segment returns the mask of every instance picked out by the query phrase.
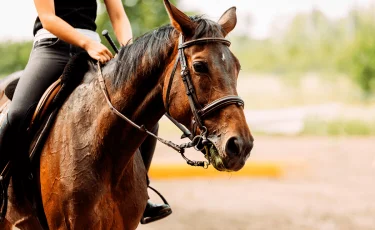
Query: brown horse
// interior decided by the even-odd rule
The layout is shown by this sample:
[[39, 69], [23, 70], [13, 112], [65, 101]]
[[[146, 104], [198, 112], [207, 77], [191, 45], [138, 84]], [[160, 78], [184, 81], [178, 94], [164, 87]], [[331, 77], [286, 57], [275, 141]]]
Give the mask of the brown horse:
[[[206, 157], [217, 170], [224, 171], [237, 171], [243, 167], [253, 146], [253, 138], [247, 125], [243, 111], [242, 102], [237, 96], [236, 83], [240, 68], [239, 62], [228, 47], [229, 42], [223, 38], [236, 26], [236, 11], [234, 7], [227, 10], [217, 22], [199, 17], [189, 17], [165, 0], [165, 6], [172, 24], [157, 29], [135, 40], [133, 44], [123, 47], [118, 55], [100, 70], [91, 62], [83, 81], [68, 98], [60, 110], [42, 151], [40, 161], [40, 186], [43, 209], [50, 229], [135, 229], [138, 225], [143, 213], [148, 198], [146, 176], [146, 170], [138, 149], [147, 135], [144, 131], [138, 129], [112, 111], [103, 91], [107, 91], [110, 101], [117, 110], [136, 124], [143, 124], [145, 128], [151, 129], [166, 112], [189, 129], [201, 141], [195, 142], [203, 146], [201, 151], [206, 151]], [[16, 188], [9, 186], [9, 209], [2, 229], [9, 229], [13, 226], [23, 229], [37, 229], [41, 228], [29, 203], [24, 199], [14, 198]], [[102, 88], [98, 76], [103, 76], [106, 90]]]

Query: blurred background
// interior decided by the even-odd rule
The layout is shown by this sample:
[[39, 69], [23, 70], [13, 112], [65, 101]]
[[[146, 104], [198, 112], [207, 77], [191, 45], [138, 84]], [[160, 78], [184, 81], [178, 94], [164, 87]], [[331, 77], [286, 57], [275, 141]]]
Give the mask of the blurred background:
[[[213, 20], [218, 20], [224, 11], [233, 6], [237, 7], [238, 20], [237, 27], [228, 37], [232, 42], [231, 51], [239, 58], [242, 68], [238, 82], [238, 94], [245, 100], [245, 113], [250, 128], [255, 138], [255, 146], [246, 165], [241, 171], [233, 173], [219, 173], [211, 168], [206, 170], [189, 167], [181, 157], [171, 149], [158, 144], [150, 174], [151, 184], [165, 195], [172, 207], [173, 213], [170, 217], [146, 226], [139, 226], [139, 229], [320, 229], [375, 229], [375, 66], [375, 0], [265, 0], [261, 1], [187, 0], [171, 1], [189, 15], [202, 14]], [[32, 28], [36, 13], [32, 1], [20, 0], [0, 4], [0, 19], [3, 23], [0, 32], [0, 78], [25, 67], [32, 45]], [[135, 37], [169, 22], [162, 1], [123, 0], [124, 6], [132, 24]], [[178, 139], [181, 134], [166, 118], [160, 120], [160, 136], [181, 143], [187, 141]], [[101, 3], [97, 21], [99, 34], [104, 29], [113, 30]], [[193, 159], [202, 159], [201, 155], [193, 150], [186, 154]], [[150, 191], [151, 199], [156, 202], [160, 200]]]

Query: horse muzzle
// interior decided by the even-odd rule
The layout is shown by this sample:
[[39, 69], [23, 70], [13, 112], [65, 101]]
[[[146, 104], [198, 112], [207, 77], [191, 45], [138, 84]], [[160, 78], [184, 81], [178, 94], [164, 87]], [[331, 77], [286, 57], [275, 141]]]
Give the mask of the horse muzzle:
[[231, 136], [226, 138], [220, 135], [219, 136], [213, 135], [207, 138], [210, 142], [208, 146], [208, 153], [206, 157], [217, 170], [222, 171], [226, 171], [231, 172], [240, 170], [244, 166], [246, 161], [250, 155], [250, 153], [253, 147], [253, 139], [251, 138], [247, 139], [240, 136]]

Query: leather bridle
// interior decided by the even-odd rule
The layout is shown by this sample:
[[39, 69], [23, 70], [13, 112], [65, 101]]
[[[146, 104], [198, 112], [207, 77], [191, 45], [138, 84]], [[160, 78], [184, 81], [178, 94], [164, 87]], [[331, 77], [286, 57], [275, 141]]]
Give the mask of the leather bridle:
[[[236, 104], [240, 106], [244, 106], [244, 101], [239, 97], [235, 95], [228, 95], [215, 100], [202, 107], [198, 102], [194, 87], [187, 64], [184, 49], [191, 46], [204, 43], [218, 42], [228, 46], [231, 44], [228, 40], [221, 38], [202, 38], [184, 42], [182, 34], [179, 36], [178, 55], [169, 80], [166, 97], [166, 112], [169, 116], [169, 98], [174, 76], [176, 72], [178, 63], [181, 65], [181, 77], [183, 81], [188, 98], [191, 110], [194, 118], [193, 122], [193, 132], [196, 136], [190, 135], [191, 142], [178, 145], [170, 141], [165, 140], [146, 129], [144, 125], [139, 126], [116, 109], [111, 102], [101, 70], [100, 62], [97, 63], [99, 83], [107, 103], [112, 111], [121, 118], [137, 129], [148, 134], [164, 144], [174, 149], [179, 152], [189, 165], [207, 168], [210, 163], [210, 158], [206, 156], [208, 155], [209, 142], [207, 139], [207, 128], [204, 126], [203, 119], [213, 112], [228, 105]], [[208, 161], [194, 161], [185, 157], [184, 153], [185, 149], [193, 147], [200, 151], [205, 150], [205, 154]], [[200, 134], [195, 134], [198, 126], [200, 130]]]
[[194, 119], [192, 123], [193, 125], [193, 133], [196, 133], [197, 127], [201, 130], [201, 134], [206, 138], [207, 133], [207, 129], [204, 125], [204, 118], [213, 112], [221, 108], [232, 104], [236, 104], [240, 106], [244, 106], [244, 101], [238, 96], [234, 95], [230, 95], [222, 97], [211, 102], [203, 107], [199, 104], [187, 63], [186, 58], [184, 53], [184, 49], [191, 46], [200, 44], [205, 43], [222, 43], [227, 46], [230, 46], [231, 42], [223, 38], [203, 38], [197, 39], [190, 41], [184, 42], [184, 38], [181, 34], [179, 37], [178, 56], [175, 62], [169, 81], [168, 87], [166, 93], [166, 110], [169, 115], [169, 103], [170, 93], [173, 81], [177, 68], [178, 63], [180, 63], [181, 69], [181, 77], [185, 87], [186, 92]]

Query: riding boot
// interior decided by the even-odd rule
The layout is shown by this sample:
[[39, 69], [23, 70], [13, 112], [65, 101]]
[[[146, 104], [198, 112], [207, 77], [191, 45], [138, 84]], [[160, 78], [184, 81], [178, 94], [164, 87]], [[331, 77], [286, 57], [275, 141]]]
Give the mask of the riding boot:
[[[0, 222], [4, 220], [6, 214], [8, 198], [7, 193], [11, 176], [13, 181], [13, 190], [15, 193], [13, 194], [16, 199], [24, 197], [24, 191], [29, 191], [30, 180], [32, 179], [31, 168], [30, 162], [27, 153], [28, 146], [27, 133], [18, 132], [17, 128], [9, 122], [8, 115], [7, 113], [0, 124], [0, 175], [1, 173], [0, 182], [0, 191], [1, 195], [0, 206]], [[12, 163], [7, 166], [9, 162]]]
[[[156, 146], [157, 141], [155, 138], [151, 136], [147, 136], [146, 138], [140, 147], [141, 155], [145, 166], [148, 173], [151, 163], [154, 153]], [[152, 130], [149, 131], [156, 135], [158, 134], [159, 125], [157, 123]]]
[[[146, 224], [166, 217], [172, 213], [172, 211], [169, 205], [170, 204], [154, 204], [150, 201], [148, 199], [147, 203], [141, 222], [142, 224]], [[143, 161], [148, 172], [149, 169], [151, 164], [152, 159], [155, 149], [157, 140], [154, 138], [150, 136], [148, 136], [142, 144], [140, 148], [141, 153]], [[158, 134], [158, 131], [159, 127], [157, 123], [154, 128], [150, 131], [156, 135]], [[149, 185], [149, 179], [147, 175], [147, 181]]]
[[4, 170], [9, 161], [11, 157], [10, 155], [11, 150], [15, 145], [13, 138], [12, 138], [14, 131], [11, 126], [6, 115], [2, 120], [0, 124], [0, 222], [3, 222], [7, 211], [8, 193], [8, 187], [10, 179], [10, 167], [7, 168], [7, 170]]
[[6, 115], [0, 125], [0, 172], [2, 172], [6, 164], [7, 164], [11, 157], [10, 152], [12, 147], [16, 145], [15, 141], [13, 137], [14, 135], [14, 131], [8, 120], [8, 116]]
[[22, 133], [17, 131], [15, 127], [9, 123], [8, 115], [3, 120], [0, 125], [0, 172], [2, 172], [7, 163], [10, 161], [12, 162], [12, 168], [16, 168], [18, 170], [12, 170], [12, 175], [17, 176], [24, 177], [22, 178], [29, 177], [30, 179], [31, 175], [30, 162], [27, 153], [28, 144], [26, 132]]

